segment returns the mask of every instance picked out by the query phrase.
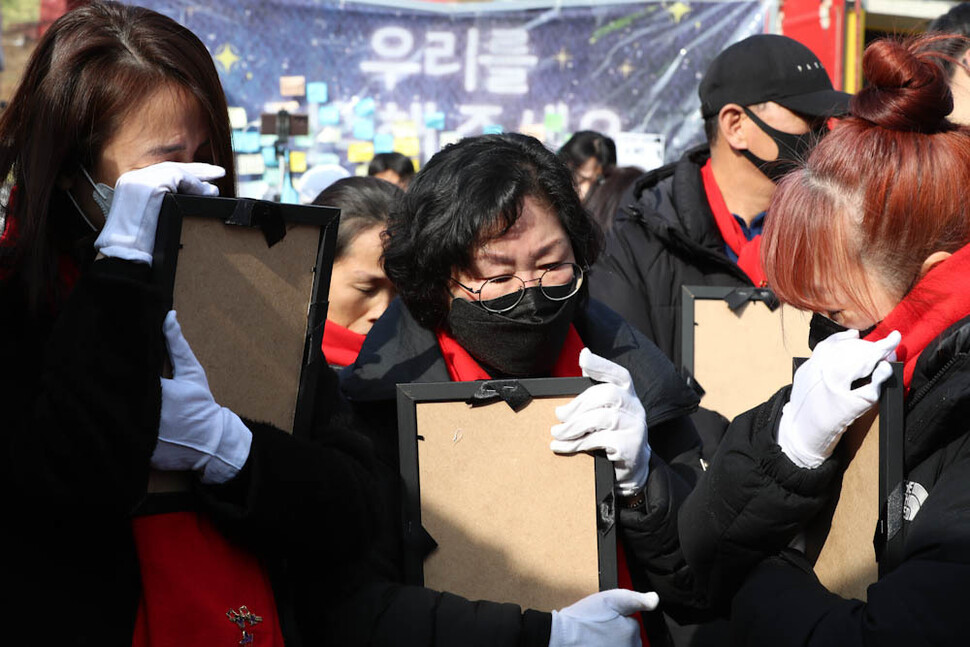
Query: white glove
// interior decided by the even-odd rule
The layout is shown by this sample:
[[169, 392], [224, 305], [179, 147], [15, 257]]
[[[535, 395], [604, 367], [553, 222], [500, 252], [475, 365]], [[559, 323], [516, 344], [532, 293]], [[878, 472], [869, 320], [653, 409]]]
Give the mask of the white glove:
[[550, 446], [555, 453], [570, 453], [603, 449], [613, 464], [620, 496], [633, 496], [643, 488], [647, 480], [651, 450], [647, 441], [647, 427], [645, 411], [633, 387], [630, 374], [624, 367], [592, 353], [587, 347], [580, 352], [579, 363], [583, 375], [602, 383], [592, 386], [565, 405], [556, 408], [556, 416], [562, 422], [551, 428], [553, 439]]
[[162, 470], [193, 470], [202, 472], [201, 480], [205, 483], [223, 483], [235, 476], [248, 459], [253, 434], [234, 412], [217, 404], [211, 394], [204, 370], [194, 355], [183, 335], [173, 310], [166, 317], [163, 328], [173, 368], [173, 379], [161, 378], [162, 396], [159, 439], [151, 459], [152, 467]]
[[204, 163], [164, 162], [125, 173], [117, 180], [105, 225], [93, 246], [103, 255], [151, 265], [159, 212], [164, 195], [170, 191], [195, 195], [218, 196], [218, 188], [207, 182], [225, 176], [225, 170], [221, 167]]
[[[893, 374], [889, 362], [895, 359], [895, 350], [901, 339], [899, 331], [893, 331], [884, 339], [874, 342], [860, 340], [858, 330], [849, 330], [832, 335], [818, 344], [810, 358], [794, 374], [790, 400], [784, 407], [779, 425], [778, 442], [787, 457], [802, 468], [817, 468], [831, 455], [841, 436], [849, 425], [878, 402], [882, 384]], [[853, 381], [870, 376], [872, 381], [855, 389], [850, 388]]]
[[627, 616], [639, 611], [651, 611], [657, 607], [660, 599], [655, 592], [643, 593], [622, 589], [613, 589], [590, 595], [559, 611], [552, 611], [552, 623], [549, 647], [641, 647], [639, 624], [635, 619]]

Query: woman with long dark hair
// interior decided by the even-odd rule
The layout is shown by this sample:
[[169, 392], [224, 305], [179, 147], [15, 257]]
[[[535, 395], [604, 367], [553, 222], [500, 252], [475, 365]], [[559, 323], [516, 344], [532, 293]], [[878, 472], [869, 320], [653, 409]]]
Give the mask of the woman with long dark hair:
[[[4, 633], [18, 644], [194, 645], [233, 644], [248, 635], [264, 645], [277, 645], [295, 635], [312, 636], [318, 617], [300, 613], [294, 592], [302, 576], [310, 577], [321, 594], [331, 589], [334, 569], [365, 550], [369, 534], [366, 447], [320, 424], [319, 443], [305, 442], [259, 422], [245, 421], [213, 400], [201, 367], [151, 282], [152, 249], [161, 200], [167, 192], [234, 196], [233, 160], [226, 103], [210, 54], [196, 36], [171, 19], [143, 8], [98, 1], [72, 11], [53, 23], [36, 48], [17, 91], [0, 118], [0, 176], [14, 180], [0, 235], [0, 440], [0, 481], [6, 494], [2, 610], [15, 620]], [[154, 470], [189, 472], [193, 490], [172, 495], [148, 495], [149, 472]], [[175, 369], [172, 379], [159, 379], [166, 345]], [[332, 532], [332, 518], [341, 519], [341, 533]]]

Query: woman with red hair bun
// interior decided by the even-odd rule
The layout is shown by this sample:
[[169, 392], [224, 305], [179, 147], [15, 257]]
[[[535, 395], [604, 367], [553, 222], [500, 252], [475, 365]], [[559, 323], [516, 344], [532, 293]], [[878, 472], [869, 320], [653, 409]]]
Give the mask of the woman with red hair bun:
[[[813, 323], [834, 333], [816, 345], [811, 358], [797, 370], [792, 384], [766, 403], [735, 420], [709, 469], [680, 512], [684, 551], [708, 597], [725, 608], [730, 604], [735, 645], [868, 645], [965, 644], [970, 633], [970, 408], [970, 214], [965, 192], [970, 185], [970, 129], [947, 121], [953, 102], [934, 37], [906, 41], [880, 40], [867, 47], [862, 65], [868, 84], [852, 101], [849, 113], [815, 149], [803, 167], [784, 178], [774, 196], [763, 240], [763, 263], [770, 284], [783, 301], [816, 313]], [[805, 554], [793, 547], [803, 547], [806, 525], [837, 496], [845, 464], [832, 454], [845, 428], [874, 405], [894, 359], [903, 362], [905, 394], [905, 482], [911, 492], [902, 520], [902, 557], [890, 573], [868, 588], [867, 602], [839, 597], [820, 585]]]

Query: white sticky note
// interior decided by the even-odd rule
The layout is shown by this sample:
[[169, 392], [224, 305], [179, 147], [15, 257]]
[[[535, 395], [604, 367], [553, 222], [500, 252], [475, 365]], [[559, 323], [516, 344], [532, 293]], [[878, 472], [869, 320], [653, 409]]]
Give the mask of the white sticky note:
[[239, 130], [244, 129], [247, 125], [247, 114], [244, 107], [228, 107], [228, 114], [231, 128]]
[[253, 153], [251, 154], [241, 154], [236, 156], [236, 167], [237, 175], [243, 176], [252, 175], [262, 175], [266, 167], [264, 158], [261, 153]]

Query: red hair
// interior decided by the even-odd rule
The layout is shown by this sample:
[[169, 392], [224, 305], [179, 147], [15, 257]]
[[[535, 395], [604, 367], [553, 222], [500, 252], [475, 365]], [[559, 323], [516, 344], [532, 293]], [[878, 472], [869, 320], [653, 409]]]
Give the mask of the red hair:
[[762, 260], [769, 283], [782, 300], [807, 310], [822, 311], [833, 295], [843, 295], [864, 312], [876, 316], [868, 286], [874, 280], [900, 299], [919, 277], [923, 261], [935, 251], [954, 252], [970, 242], [970, 211], [965, 191], [970, 185], [970, 130], [945, 120], [953, 105], [946, 74], [931, 46], [943, 37], [935, 36], [904, 41], [879, 40], [865, 50], [862, 69], [869, 85], [852, 99], [849, 117], [838, 123], [813, 151], [805, 166], [784, 178], [773, 196], [762, 242]]

